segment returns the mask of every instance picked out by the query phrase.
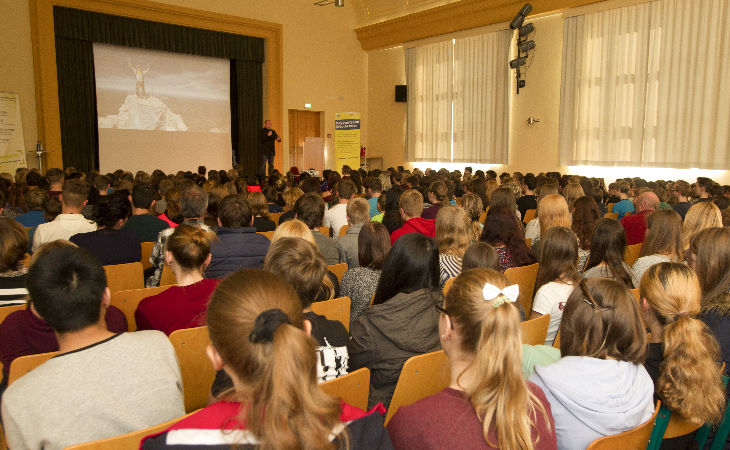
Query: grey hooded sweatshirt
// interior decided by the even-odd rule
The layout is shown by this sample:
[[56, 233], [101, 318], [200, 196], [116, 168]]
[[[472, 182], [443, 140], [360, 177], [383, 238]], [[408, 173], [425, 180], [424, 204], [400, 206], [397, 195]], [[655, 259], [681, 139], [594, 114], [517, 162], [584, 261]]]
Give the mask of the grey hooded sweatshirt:
[[434, 307], [442, 301], [442, 294], [439, 290], [422, 289], [409, 294], [400, 293], [383, 303], [370, 307], [351, 324], [348, 348], [350, 370], [368, 367], [371, 371], [371, 375], [368, 408], [380, 402], [388, 407], [403, 365], [409, 357], [441, 349], [438, 330], [439, 311]]
[[567, 356], [552, 364], [543, 367], [537, 366], [534, 374], [528, 379], [543, 390], [550, 404], [555, 424], [558, 449], [584, 449], [594, 440], [604, 436], [621, 433], [637, 426], [649, 419], [653, 413], [654, 407], [653, 399], [654, 385], [643, 365], [636, 365], [630, 362], [600, 359], [588, 357]]

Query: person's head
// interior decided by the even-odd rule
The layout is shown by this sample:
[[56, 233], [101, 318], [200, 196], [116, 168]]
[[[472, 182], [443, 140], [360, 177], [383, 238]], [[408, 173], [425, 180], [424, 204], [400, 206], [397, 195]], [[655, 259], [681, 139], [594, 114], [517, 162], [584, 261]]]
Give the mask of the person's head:
[[322, 285], [328, 269], [326, 261], [318, 249], [316, 245], [303, 239], [287, 237], [278, 239], [272, 243], [266, 256], [263, 269], [279, 276], [288, 282], [297, 293], [303, 309], [308, 308], [315, 299]]
[[681, 260], [684, 255], [681, 238], [682, 238], [682, 221], [681, 216], [673, 210], [657, 210], [648, 215], [647, 220], [647, 233], [640, 252], [640, 256], [646, 256], [659, 254], [664, 255], [668, 255], [672, 260], [677, 261]]
[[18, 223], [4, 217], [0, 219], [0, 273], [15, 271], [21, 268], [23, 258], [28, 247], [28, 235], [25, 229]]
[[698, 177], [696, 184], [696, 189], [695, 191], [698, 197], [707, 197], [709, 194], [712, 187], [713, 183], [711, 179], [706, 177]]
[[420, 217], [423, 211], [423, 196], [417, 189], [408, 189], [400, 195], [399, 206], [401, 213], [405, 220], [416, 217]]
[[229, 393], [225, 399], [246, 404], [248, 408], [242, 408], [237, 423], [246, 423], [246, 428], [259, 439], [262, 448], [329, 448], [331, 431], [339, 423], [340, 403], [319, 389], [316, 378], [317, 368], [316, 344], [302, 327], [306, 326], [311, 330], [311, 324], [303, 319], [301, 302], [295, 290], [281, 277], [266, 271], [247, 269], [232, 273], [218, 285], [208, 305], [206, 317], [211, 343], [207, 352], [215, 370], [225, 370], [235, 381], [240, 390]]
[[479, 221], [482, 211], [484, 210], [481, 199], [478, 195], [471, 193], [467, 193], [462, 196], [461, 206], [466, 212], [470, 218], [471, 222], [470, 229], [471, 227], [471, 240], [475, 242], [478, 241], [482, 231]]
[[493, 247], [485, 242], [475, 242], [469, 246], [462, 259], [462, 273], [470, 269], [479, 268], [492, 269], [498, 271], [502, 270], [499, 261], [499, 255]]
[[355, 183], [349, 178], [346, 178], [339, 181], [336, 186], [336, 190], [338, 197], [342, 200], [349, 200], [353, 197], [357, 190]]
[[354, 198], [349, 201], [346, 207], [346, 215], [351, 225], [357, 225], [369, 222], [370, 216], [370, 206], [367, 200], [360, 198]]
[[268, 119], [264, 121], [264, 126], [268, 129], [270, 129], [272, 125], [271, 120], [268, 120]]
[[380, 179], [377, 177], [373, 177], [370, 181], [368, 185], [368, 187], [369, 191], [373, 194], [377, 194], [382, 193], [383, 189], [382, 183]]
[[247, 194], [246, 199], [251, 209], [253, 215], [256, 216], [268, 217], [268, 205], [265, 196], [260, 192], [252, 191]]
[[537, 213], [539, 220], [541, 237], [550, 228], [558, 226], [570, 229], [572, 226], [572, 218], [567, 200], [563, 196], [556, 194], [551, 194], [541, 198], [538, 204]]
[[523, 185], [526, 191], [534, 191], [537, 185], [537, 178], [534, 174], [530, 173], [529, 173], [523, 177]]
[[227, 196], [222, 199], [218, 207], [218, 219], [222, 227], [229, 228], [235, 228], [248, 227], [252, 226], [253, 214], [246, 200], [241, 196], [237, 194], [233, 194]]
[[571, 220], [572, 224], [571, 228], [578, 238], [580, 247], [585, 250], [590, 250], [591, 238], [595, 228], [596, 222], [601, 216], [596, 202], [592, 196], [584, 196], [577, 199], [573, 204], [573, 210]]
[[658, 209], [660, 201], [657, 195], [653, 191], [649, 191], [641, 194], [635, 199], [635, 207], [637, 212], [648, 211], [654, 211]]
[[295, 204], [299, 197], [305, 194], [301, 189], [296, 187], [291, 188], [286, 190], [282, 195], [282, 197], [285, 203], [287, 210], [292, 210]]
[[638, 365], [644, 362], [647, 343], [647, 336], [640, 318], [634, 295], [622, 284], [614, 280], [603, 278], [590, 278], [583, 280], [574, 288], [565, 305], [561, 323], [561, 352], [563, 356], [585, 356], [601, 359], [611, 359], [630, 362]]
[[46, 178], [50, 186], [50, 189], [53, 190], [61, 188], [64, 182], [65, 173], [61, 169], [57, 168], [50, 168], [46, 173]]
[[435, 237], [440, 253], [447, 254], [453, 254], [462, 256], [471, 243], [471, 219], [463, 208], [449, 205], [439, 208], [435, 224]]
[[33, 189], [35, 190], [30, 190], [25, 193], [25, 197], [26, 205], [29, 211], [39, 211], [43, 210], [43, 206], [45, 201], [48, 197], [48, 191], [41, 189]]
[[563, 190], [563, 195], [570, 209], [572, 209], [574, 201], [585, 195], [584, 191], [580, 184], [576, 183], [568, 183]]
[[726, 293], [730, 288], [730, 230], [720, 227], [713, 227], [701, 231], [692, 239], [690, 246], [689, 265], [696, 271], [702, 290], [702, 300], [703, 304], [713, 301]]
[[442, 181], [435, 181], [430, 184], [428, 189], [429, 201], [431, 201], [435, 204], [437, 203], [443, 206], [448, 205], [448, 189], [446, 184]]
[[61, 194], [59, 196], [62, 204], [66, 209], [70, 209], [80, 211], [86, 203], [89, 195], [89, 185], [85, 182], [79, 179], [72, 179], [64, 182]]
[[691, 195], [691, 187], [689, 183], [683, 180], [676, 180], [673, 185], [673, 194], [677, 197], [681, 197], [685, 198], [685, 199]]
[[530, 264], [536, 261], [527, 247], [524, 240], [524, 234], [521, 229], [513, 212], [503, 207], [490, 207], [485, 220], [484, 226], [480, 240], [485, 242], [495, 247], [503, 246], [508, 249], [515, 266], [520, 266]]
[[94, 181], [94, 187], [100, 195], [106, 195], [110, 187], [110, 180], [108, 176], [102, 175], [98, 175]]
[[363, 226], [358, 235], [358, 258], [360, 266], [375, 270], [380, 270], [383, 266], [391, 247], [390, 236], [385, 226], [379, 222], [368, 222]]
[[626, 246], [626, 238], [624, 230], [620, 223], [615, 220], [603, 218], [598, 220], [591, 241], [590, 254], [584, 270], [586, 271], [601, 264], [605, 264], [606, 268], [613, 278], [625, 284], [626, 288], [633, 288], [631, 277], [624, 265], [623, 259]]
[[514, 213], [517, 209], [514, 193], [512, 189], [505, 187], [501, 187], [494, 190], [489, 197], [490, 207], [503, 207], [510, 210]]
[[174, 188], [168, 190], [165, 194], [165, 215], [170, 219], [181, 216], [180, 203], [180, 190]]
[[[516, 305], [514, 292], [506, 288], [512, 283], [500, 272], [488, 269], [473, 269], [464, 272], [456, 278], [446, 296], [439, 322], [439, 332], [443, 348], [449, 358], [471, 360], [470, 367], [456, 377], [456, 383], [464, 390], [482, 421], [484, 438], [489, 442], [488, 434], [495, 427], [500, 448], [527, 448], [534, 441], [531, 432], [533, 426], [529, 412], [532, 408], [545, 410], [539, 400], [529, 390], [521, 371], [522, 346], [519, 310]], [[462, 385], [466, 370], [472, 370], [476, 375], [471, 385]]]
[[312, 232], [308, 226], [302, 221], [297, 219], [293, 219], [284, 222], [278, 225], [271, 239], [271, 243], [275, 242], [280, 239], [287, 237], [304, 239], [306, 241], [316, 245]]
[[709, 228], [718, 227], [722, 227], [722, 214], [718, 207], [711, 202], [699, 202], [690, 207], [685, 216], [683, 224], [683, 235], [682, 240], [683, 248], [687, 248], [693, 237], [703, 230]]
[[374, 295], [373, 304], [381, 304], [400, 293], [410, 293], [422, 289], [438, 290], [439, 284], [439, 268], [438, 247], [433, 239], [419, 233], [408, 233], [398, 239], [392, 247], [383, 265], [381, 277]]
[[166, 242], [166, 248], [165, 257], [166, 263], [171, 264], [174, 270], [178, 266], [182, 272], [198, 272], [202, 274], [205, 267], [209, 264], [211, 256], [210, 251], [211, 245], [216, 238], [214, 233], [206, 231], [199, 227], [183, 224], [177, 226]]
[[575, 234], [570, 230], [564, 227], [552, 227], [546, 231], [541, 241], [541, 263], [538, 270], [537, 279], [534, 288], [535, 292], [542, 286], [550, 282], [557, 281], [569, 282], [576, 283], [580, 278], [576, 267], [578, 260], [578, 240]]
[[296, 202], [295, 205], [296, 218], [304, 222], [311, 230], [321, 226], [324, 217], [325, 207], [324, 199], [317, 193], [307, 193], [299, 198]]
[[76, 332], [97, 324], [102, 320], [102, 304], [109, 305], [110, 293], [107, 287], [105, 271], [99, 261], [89, 251], [70, 245], [53, 245], [45, 250], [42, 246], [36, 254], [27, 276], [27, 287], [34, 309], [56, 333], [61, 334]]
[[625, 180], [621, 180], [616, 182], [616, 186], [617, 190], [620, 195], [628, 196], [630, 192], [631, 188], [630, 184], [626, 181]]
[[94, 220], [100, 228], [119, 228], [124, 224], [130, 215], [132, 209], [127, 195], [119, 192], [115, 192], [111, 194], [100, 198], [94, 212]]
[[718, 363], [721, 359], [718, 343], [707, 326], [696, 317], [700, 311], [701, 289], [697, 276], [692, 269], [683, 264], [665, 262], [650, 267], [643, 275], [640, 286], [641, 306], [645, 315], [652, 314], [662, 326], [663, 359], [661, 373], [655, 383], [657, 392], [666, 406], [686, 419], [694, 423], [718, 423], [724, 410], [725, 394]]
[[184, 187], [182, 189], [180, 195], [180, 207], [181, 213], [184, 218], [203, 218], [206, 212], [208, 203], [208, 197], [201, 187], [193, 183], [189, 183]]
[[143, 183], [135, 185], [132, 191], [132, 203], [133, 207], [138, 209], [149, 210], [152, 206], [156, 198], [156, 193], [153, 187], [149, 184]]

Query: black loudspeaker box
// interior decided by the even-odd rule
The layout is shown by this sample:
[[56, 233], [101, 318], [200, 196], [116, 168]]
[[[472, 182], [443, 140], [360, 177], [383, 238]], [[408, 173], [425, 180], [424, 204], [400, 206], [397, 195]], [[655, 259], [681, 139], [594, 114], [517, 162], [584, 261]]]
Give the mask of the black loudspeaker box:
[[405, 85], [396, 85], [395, 88], [395, 102], [407, 102], [407, 86]]

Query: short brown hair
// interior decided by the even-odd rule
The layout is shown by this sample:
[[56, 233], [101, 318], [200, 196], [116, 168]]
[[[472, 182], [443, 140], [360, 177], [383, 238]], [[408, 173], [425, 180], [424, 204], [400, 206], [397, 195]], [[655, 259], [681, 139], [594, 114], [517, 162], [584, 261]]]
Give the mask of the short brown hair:
[[417, 189], [407, 189], [400, 197], [399, 202], [399, 206], [407, 216], [412, 218], [416, 217], [420, 217], [423, 211], [423, 196]]
[[296, 218], [302, 221], [311, 229], [321, 226], [325, 210], [325, 203], [321, 196], [317, 193], [307, 193], [300, 197], [295, 204]]
[[677, 192], [683, 197], [687, 197], [690, 195], [691, 191], [691, 187], [689, 183], [683, 180], [677, 180], [676, 182], [675, 180], [673, 187], [673, 191]]
[[28, 210], [43, 210], [43, 208], [45, 201], [48, 197], [48, 191], [44, 189], [35, 189], [25, 192], [25, 199]]
[[218, 215], [222, 226], [228, 228], [233, 228], [250, 227], [253, 215], [250, 207], [246, 201], [239, 194], [232, 194], [224, 197], [221, 201], [218, 207]]
[[303, 239], [284, 237], [272, 243], [266, 256], [263, 269], [273, 273], [285, 279], [296, 291], [302, 304], [303, 309], [309, 307], [318, 293], [328, 269], [326, 261], [318, 249], [317, 246]]
[[561, 352], [563, 356], [587, 356], [600, 359], [612, 359], [639, 364], [644, 364], [647, 342], [647, 336], [637, 308], [637, 303], [632, 293], [621, 282], [604, 278], [583, 279], [577, 284], [567, 301], [561, 324]]
[[28, 235], [25, 229], [19, 224], [12, 220], [4, 218], [0, 218], [0, 272], [5, 272], [19, 270], [28, 246]]
[[83, 204], [88, 198], [90, 188], [87, 183], [79, 179], [70, 179], [64, 182], [61, 195], [63, 203], [69, 206], [77, 208], [81, 208]]
[[349, 178], [346, 178], [339, 181], [336, 186], [336, 190], [338, 195], [341, 199], [350, 199], [354, 195], [357, 190], [355, 183]]
[[370, 206], [367, 200], [360, 198], [354, 198], [347, 204], [346, 209], [346, 213], [350, 220], [350, 223], [353, 225], [363, 224], [369, 221], [370, 215]]
[[390, 237], [386, 227], [381, 222], [368, 222], [361, 229], [358, 236], [358, 258], [360, 266], [380, 271], [391, 248]]

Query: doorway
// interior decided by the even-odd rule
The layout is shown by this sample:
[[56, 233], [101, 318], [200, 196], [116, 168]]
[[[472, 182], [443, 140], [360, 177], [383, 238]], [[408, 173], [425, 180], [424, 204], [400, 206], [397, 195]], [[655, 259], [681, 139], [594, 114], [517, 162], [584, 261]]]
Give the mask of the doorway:
[[288, 111], [289, 125], [289, 166], [303, 167], [303, 146], [306, 137], [321, 137], [321, 112], [305, 110], [290, 110]]

